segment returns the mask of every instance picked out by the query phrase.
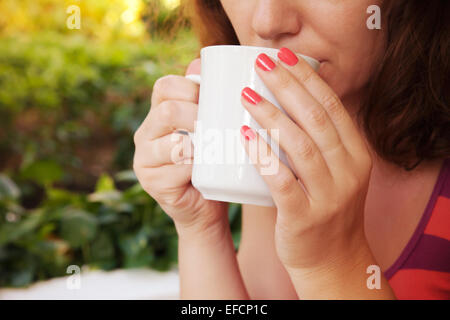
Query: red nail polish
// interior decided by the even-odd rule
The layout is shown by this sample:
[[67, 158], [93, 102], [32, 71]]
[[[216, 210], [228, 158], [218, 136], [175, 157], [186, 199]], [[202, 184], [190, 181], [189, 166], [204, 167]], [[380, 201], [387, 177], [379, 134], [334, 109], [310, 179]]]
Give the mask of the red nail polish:
[[299, 60], [298, 59], [298, 58], [292, 51], [287, 48], [284, 47], [280, 49], [278, 53], [278, 58], [285, 63], [290, 66], [293, 66], [297, 64]]
[[256, 135], [253, 130], [249, 127], [245, 125], [243, 125], [240, 130], [241, 134], [245, 137], [246, 140], [253, 140], [256, 136]]
[[263, 54], [258, 55], [256, 62], [257, 66], [263, 70], [266, 71], [270, 71], [274, 69], [276, 65], [275, 64], [266, 54], [262, 53]]
[[248, 87], [247, 87], [243, 89], [241, 95], [250, 103], [254, 105], [255, 105], [262, 101], [262, 99], [255, 91]]

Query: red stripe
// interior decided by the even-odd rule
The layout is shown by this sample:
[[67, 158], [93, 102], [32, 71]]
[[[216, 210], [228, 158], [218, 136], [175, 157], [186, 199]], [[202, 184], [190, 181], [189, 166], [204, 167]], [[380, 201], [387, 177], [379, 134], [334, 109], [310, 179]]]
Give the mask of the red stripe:
[[423, 300], [446, 300], [450, 299], [450, 273], [416, 269], [401, 269], [388, 281], [394, 291], [397, 299], [408, 300], [416, 299]]
[[426, 234], [435, 236], [443, 238], [450, 241], [450, 199], [445, 197], [439, 196], [437, 200], [433, 211], [432, 216], [424, 232]]

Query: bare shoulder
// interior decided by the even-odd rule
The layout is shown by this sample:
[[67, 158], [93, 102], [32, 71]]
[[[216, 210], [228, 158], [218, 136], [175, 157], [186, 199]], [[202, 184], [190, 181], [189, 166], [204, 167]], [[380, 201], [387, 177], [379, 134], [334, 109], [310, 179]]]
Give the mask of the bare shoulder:
[[249, 205], [242, 205], [242, 235], [238, 255], [238, 261], [241, 273], [248, 291], [252, 299], [298, 299], [297, 295], [288, 274], [279, 260], [275, 248], [274, 236], [276, 217], [276, 208], [264, 207]]

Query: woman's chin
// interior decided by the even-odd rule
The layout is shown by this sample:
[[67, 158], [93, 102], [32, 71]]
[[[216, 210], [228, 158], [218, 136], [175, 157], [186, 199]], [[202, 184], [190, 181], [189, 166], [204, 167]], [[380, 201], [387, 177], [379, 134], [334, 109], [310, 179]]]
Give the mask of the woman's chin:
[[333, 72], [332, 64], [328, 61], [322, 61], [319, 68], [318, 73], [321, 78], [340, 96], [342, 92], [339, 92], [339, 86], [340, 88], [338, 81], [336, 81], [335, 76], [335, 72]]
[[337, 71], [329, 61], [323, 61], [320, 65], [318, 72], [319, 76], [324, 80], [337, 95], [341, 100], [345, 99], [349, 93], [349, 86], [348, 88], [349, 83], [345, 81], [342, 77], [343, 76], [339, 77], [339, 73]]
[[317, 71], [321, 78], [325, 80], [325, 82], [329, 71], [329, 62], [327, 61], [321, 61], [320, 63], [319, 70]]

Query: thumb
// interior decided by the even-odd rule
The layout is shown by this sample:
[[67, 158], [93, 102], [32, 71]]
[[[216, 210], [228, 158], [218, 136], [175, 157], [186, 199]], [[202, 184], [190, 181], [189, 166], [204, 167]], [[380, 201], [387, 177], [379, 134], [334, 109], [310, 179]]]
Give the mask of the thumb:
[[185, 75], [194, 74], [200, 74], [201, 72], [201, 59], [199, 58], [194, 60], [189, 64], [189, 65], [186, 71]]

